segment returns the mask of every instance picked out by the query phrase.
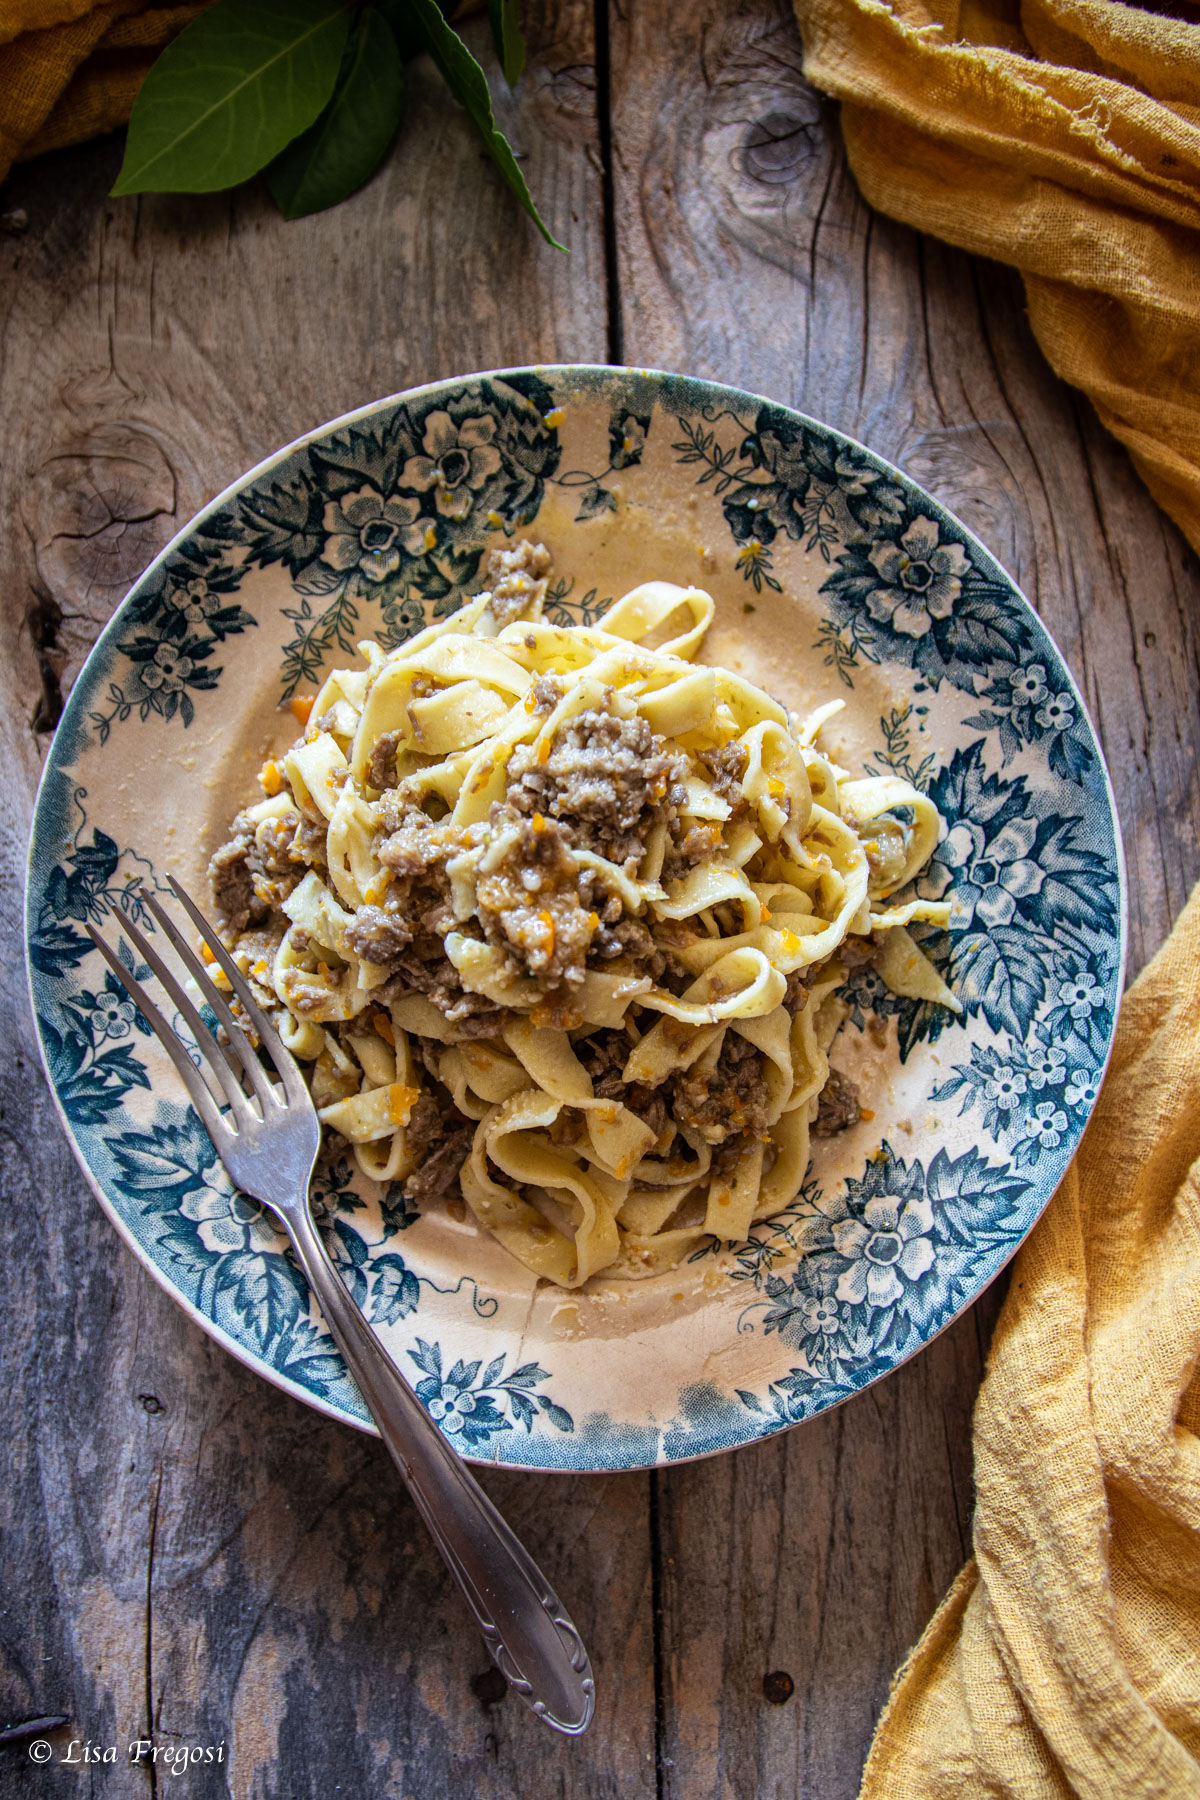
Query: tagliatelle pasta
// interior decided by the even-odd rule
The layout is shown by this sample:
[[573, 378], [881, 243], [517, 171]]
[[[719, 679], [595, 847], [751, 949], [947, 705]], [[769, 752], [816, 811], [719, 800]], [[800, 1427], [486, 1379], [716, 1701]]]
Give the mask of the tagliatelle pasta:
[[228, 942], [293, 1052], [309, 1064], [320, 1116], [376, 1182], [400, 1182], [420, 1204], [458, 1191], [483, 1227], [538, 1276], [572, 1288], [599, 1274], [639, 1276], [671, 1268], [707, 1235], [735, 1242], [795, 1197], [808, 1166], [810, 1133], [856, 1121], [854, 1088], [828, 1066], [848, 966], [869, 956], [896, 991], [954, 1008], [958, 1005], [905, 927], [915, 920], [946, 923], [947, 902], [894, 900], [930, 858], [942, 823], [930, 799], [899, 777], [853, 779], [818, 748], [818, 734], [840, 701], [802, 722], [742, 676], [694, 661], [715, 610], [706, 592], [652, 580], [617, 601], [594, 627], [559, 627], [542, 618], [548, 556], [526, 542], [490, 558], [487, 589], [389, 654], [365, 642], [362, 667], [328, 675], [300, 742], [261, 772], [264, 797], [241, 813], [211, 872]]

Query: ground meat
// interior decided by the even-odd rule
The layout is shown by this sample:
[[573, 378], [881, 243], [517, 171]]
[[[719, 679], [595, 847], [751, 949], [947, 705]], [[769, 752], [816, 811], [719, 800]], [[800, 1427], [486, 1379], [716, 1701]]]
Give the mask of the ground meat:
[[827, 1081], [819, 1096], [817, 1115], [811, 1127], [812, 1136], [831, 1137], [858, 1123], [861, 1117], [858, 1086], [839, 1070], [831, 1068]]
[[[622, 1078], [621, 1071], [622, 1063], [614, 1069], [610, 1069], [593, 1081], [593, 1091], [596, 1098], [608, 1100], [619, 1100], [623, 1102], [627, 1085]], [[626, 1043], [626, 1054], [630, 1048]]]
[[291, 851], [300, 818], [299, 813], [286, 813], [280, 817], [263, 821], [251, 839], [247, 857], [253, 856], [258, 868], [251, 872], [270, 877], [298, 876], [291, 858]]
[[440, 867], [458, 847], [448, 840], [443, 832], [433, 830], [433, 823], [425, 813], [405, 802], [399, 807], [381, 806], [381, 825], [388, 834], [379, 845], [380, 864], [401, 881], [428, 872], [430, 880], [436, 883], [440, 880]]
[[626, 1084], [622, 1078], [622, 1071], [633, 1047], [623, 1031], [606, 1028], [573, 1045], [576, 1056], [591, 1077], [595, 1098], [614, 1100], [626, 1106], [658, 1136], [666, 1126], [668, 1114], [665, 1096], [658, 1091], [637, 1083]]
[[219, 920], [230, 934], [238, 935], [252, 923], [261, 924], [267, 916], [267, 906], [256, 899], [253, 882], [247, 860], [247, 846], [244, 838], [235, 838], [220, 848], [210, 861], [209, 872], [214, 904]]
[[269, 970], [278, 951], [283, 935], [282, 925], [287, 921], [273, 921], [264, 928], [246, 930], [238, 936], [236, 948], [240, 966], [244, 966], [252, 971], [262, 961]]
[[[583, 844], [622, 859], [642, 852], [646, 830], [669, 809], [663, 797], [684, 765], [640, 719], [627, 721], [597, 710], [579, 717], [556, 736], [548, 761], [539, 765], [528, 746], [513, 754], [509, 799], [492, 804], [486, 825], [490, 838], [510, 840], [502, 862], [477, 876], [475, 913], [483, 940], [503, 952], [513, 975], [537, 981], [544, 991], [543, 1011], [564, 1022], [575, 1015], [570, 990], [582, 984], [588, 966], [624, 958], [657, 981], [671, 964], [641, 921], [623, 918], [622, 902], [592, 870], [579, 871], [572, 852]], [[380, 862], [393, 878], [383, 905], [362, 907], [348, 930], [349, 946], [368, 960], [391, 971], [396, 992], [422, 992], [456, 1025], [499, 1011], [488, 1000], [465, 992], [457, 972], [445, 957], [443, 938], [454, 922], [446, 863], [476, 839], [481, 826], [452, 830], [413, 805], [402, 784], [388, 791], [381, 805]]]
[[681, 880], [696, 866], [713, 858], [722, 847], [722, 827], [719, 821], [692, 824], [681, 839], [674, 839], [664, 859], [661, 880], [668, 882]]
[[794, 971], [787, 978], [783, 1003], [791, 1016], [795, 1017], [808, 1003], [810, 993], [808, 978], [812, 972], [811, 966], [805, 969]]
[[471, 1150], [475, 1126], [460, 1114], [440, 1085], [438, 1093], [423, 1093], [413, 1107], [406, 1133], [406, 1143], [418, 1165], [402, 1184], [405, 1196], [420, 1203], [450, 1192], [457, 1184], [460, 1171]]
[[455, 1028], [455, 1037], [493, 1036], [507, 1019], [507, 1013], [485, 997], [465, 990], [458, 971], [445, 955], [444, 936], [454, 923], [446, 864], [463, 846], [465, 834], [440, 827], [393, 791], [384, 807], [384, 829], [390, 832], [379, 847], [379, 860], [392, 876], [384, 904], [359, 906], [347, 930], [347, 941], [356, 954], [391, 973], [377, 993], [385, 1001], [415, 993], [428, 998]]
[[848, 970], [863, 966], [872, 960], [877, 946], [873, 938], [869, 936], [852, 935], [844, 939], [837, 952], [838, 961]]
[[623, 1030], [605, 1028], [597, 1030], [573, 1045], [574, 1053], [592, 1080], [594, 1093], [601, 1098], [615, 1098], [622, 1087], [621, 1073], [633, 1048], [629, 1038]]
[[748, 1131], [761, 1137], [768, 1128], [768, 1093], [760, 1055], [755, 1046], [730, 1028], [726, 1030], [715, 1069], [709, 1074], [702, 1068], [677, 1071], [670, 1079], [670, 1112], [677, 1124], [690, 1126], [711, 1144], [723, 1143], [733, 1132]]
[[639, 864], [652, 826], [666, 814], [668, 789], [683, 782], [687, 772], [687, 759], [669, 748], [640, 715], [627, 719], [597, 708], [576, 716], [555, 733], [547, 759], [540, 763], [532, 745], [518, 746], [509, 761], [509, 802], [518, 812], [542, 815], [568, 824], [578, 845], [619, 864]]
[[[284, 880], [287, 884], [280, 898], [284, 898], [302, 877], [303, 867], [325, 868], [327, 829], [325, 820], [312, 821], [295, 811], [288, 811], [276, 818], [263, 821], [257, 828], [249, 855], [250, 866], [260, 893], [264, 898], [258, 877], [264, 875]], [[279, 900], [272, 896], [271, 904], [279, 904]]]
[[418, 938], [409, 952], [399, 959], [390, 978], [376, 993], [386, 1002], [415, 993], [427, 998], [455, 1028], [455, 1037], [462, 1038], [496, 1035], [507, 1021], [508, 1012], [483, 996], [464, 989], [458, 971], [446, 957], [441, 942]]
[[735, 1132], [713, 1148], [711, 1167], [712, 1176], [717, 1179], [731, 1179], [742, 1156], [761, 1141], [754, 1133], [744, 1129]]
[[551, 1123], [548, 1129], [548, 1134], [552, 1143], [561, 1147], [570, 1147], [579, 1143], [586, 1134], [586, 1125], [577, 1113], [568, 1108], [564, 1108]]
[[358, 908], [346, 930], [346, 940], [352, 950], [366, 961], [377, 966], [392, 964], [412, 941], [413, 933], [404, 919], [397, 912], [372, 905], [365, 905]]
[[596, 930], [588, 962], [602, 964], [620, 956], [633, 960], [637, 976], [648, 975], [655, 981], [660, 980], [669, 965], [669, 957], [656, 943], [646, 925], [639, 919], [627, 918], [611, 926], [602, 925]]
[[395, 786], [397, 778], [396, 760], [398, 747], [402, 739], [402, 733], [396, 729], [381, 734], [376, 740], [367, 763], [365, 773], [367, 784], [377, 792], [381, 793]]
[[450, 1021], [453, 1025], [456, 1039], [462, 1041], [483, 1038], [499, 1038], [507, 1025], [515, 1020], [516, 1015], [505, 1009], [483, 1000], [481, 996], [471, 996], [480, 1003], [474, 1011], [464, 1012], [461, 1005], [454, 1010]]
[[254, 825], [245, 812], [238, 815], [233, 822], [234, 837], [217, 851], [209, 865], [214, 904], [227, 929], [235, 936], [252, 924], [263, 924], [271, 908], [278, 908], [298, 884], [307, 865], [325, 869], [326, 826], [323, 819], [319, 825], [304, 818], [298, 811], [290, 810]]
[[719, 822], [711, 821], [691, 826], [676, 848], [676, 852], [686, 865], [692, 866], [711, 859], [722, 842], [722, 830]]
[[656, 1091], [633, 1084], [627, 1091], [626, 1105], [659, 1137], [665, 1128], [668, 1118], [667, 1106], [664, 1097]]
[[551, 559], [545, 547], [523, 538], [510, 548], [500, 548], [490, 553], [485, 566], [485, 580], [490, 591], [490, 610], [499, 629], [522, 617], [536, 615], [546, 592], [546, 578]]
[[379, 997], [386, 1002], [414, 993], [429, 998], [444, 1012], [463, 994], [457, 972], [445, 956], [441, 942], [431, 943], [420, 936], [385, 965], [391, 970], [390, 978], [379, 988]]
[[397, 809], [384, 808], [383, 827], [389, 833], [378, 846], [379, 862], [391, 877], [383, 907], [360, 907], [357, 916], [371, 915], [369, 932], [383, 931], [377, 914], [389, 920], [394, 946], [389, 962], [423, 933], [438, 937], [438, 955], [442, 954], [440, 941], [452, 918], [447, 862], [463, 847], [463, 834], [437, 827], [425, 813], [407, 804]]
[[527, 697], [527, 703], [532, 701], [532, 710], [540, 714], [547, 715], [552, 711], [562, 697], [565, 690], [563, 684], [553, 676], [543, 675], [535, 680]]
[[619, 1102], [640, 1119], [658, 1137], [662, 1132], [668, 1120], [667, 1102], [662, 1093], [638, 1083], [626, 1084], [609, 1075], [596, 1088], [596, 1097]]
[[741, 741], [735, 740], [719, 748], [701, 752], [699, 758], [709, 772], [711, 784], [715, 792], [736, 810], [746, 803], [739, 784], [745, 773], [748, 762], [748, 753]]
[[[574, 893], [559, 893], [546, 898], [545, 904], [517, 904], [496, 915], [505, 936], [506, 947], [514, 954], [520, 970], [550, 988], [564, 983], [578, 987], [585, 976], [585, 961], [593, 932], [595, 915], [583, 909]], [[490, 923], [481, 894], [480, 915], [487, 930]]]
[[568, 832], [556, 822], [536, 813], [527, 819], [505, 802], [492, 805], [488, 823], [497, 834], [516, 828], [516, 841], [500, 867], [476, 880], [476, 911], [488, 941], [506, 951], [516, 972], [531, 975], [549, 989], [564, 982], [578, 986], [583, 980], [587, 954], [599, 916], [581, 900], [576, 866], [570, 853]]
[[413, 1157], [419, 1160], [444, 1136], [448, 1114], [453, 1113], [458, 1117], [449, 1096], [439, 1085], [439, 1091], [422, 1093], [412, 1108], [406, 1128], [406, 1146]]
[[293, 852], [311, 867], [323, 867], [327, 865], [327, 824], [323, 818], [318, 821], [302, 818], [296, 830], [292, 845]]

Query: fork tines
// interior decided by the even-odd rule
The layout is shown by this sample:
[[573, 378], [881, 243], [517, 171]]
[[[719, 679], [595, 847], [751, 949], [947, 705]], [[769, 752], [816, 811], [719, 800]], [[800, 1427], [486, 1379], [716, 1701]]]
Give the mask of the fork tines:
[[139, 886], [138, 896], [175, 950], [203, 1001], [211, 1009], [228, 1040], [233, 1057], [222, 1047], [175, 975], [132, 917], [120, 916], [120, 926], [176, 1007], [219, 1089], [218, 1095], [204, 1079], [177, 1032], [109, 943], [88, 921], [85, 925], [90, 937], [171, 1058], [209, 1132], [240, 1130], [269, 1117], [268, 1108], [283, 1109], [309, 1096], [297, 1066], [209, 921], [174, 877], [168, 876], [169, 886], [188, 915], [212, 961], [222, 970], [283, 1086], [275, 1085], [220, 990], [157, 898]]

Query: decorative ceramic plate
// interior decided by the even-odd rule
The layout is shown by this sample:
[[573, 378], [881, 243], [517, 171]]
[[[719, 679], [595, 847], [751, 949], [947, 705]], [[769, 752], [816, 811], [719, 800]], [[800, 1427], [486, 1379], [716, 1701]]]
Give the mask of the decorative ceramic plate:
[[869, 967], [854, 974], [834, 1061], [859, 1083], [866, 1113], [854, 1129], [818, 1143], [802, 1192], [741, 1246], [705, 1249], [673, 1272], [635, 1283], [598, 1278], [578, 1293], [540, 1285], [486, 1233], [442, 1210], [422, 1218], [402, 1196], [352, 1178], [348, 1154], [324, 1163], [316, 1187], [339, 1262], [358, 1300], [446, 1433], [468, 1457], [548, 1470], [626, 1469], [729, 1450], [802, 1420], [877, 1380], [946, 1327], [1008, 1260], [1058, 1183], [1083, 1130], [1110, 1050], [1124, 960], [1123, 867], [1112, 795], [1097, 741], [1061, 655], [1012, 581], [966, 529], [902, 473], [831, 429], [767, 401], [678, 375], [568, 366], [473, 376], [420, 389], [333, 422], [255, 469], [206, 508], [148, 568], [101, 637], [71, 695], [43, 777], [31, 851], [27, 922], [32, 992], [50, 1084], [88, 1180], [126, 1241], [193, 1318], [252, 1368], [326, 1412], [363, 1426], [367, 1416], [278, 1231], [229, 1182], [165, 1058], [82, 932], [83, 921], [137, 906], [135, 877], [160, 886], [169, 871], [206, 896], [205, 867], [265, 758], [296, 735], [287, 703], [369, 635], [390, 647], [473, 592], [485, 551], [507, 535], [530, 533], [554, 554], [548, 615], [567, 623], [594, 622], [612, 597], [653, 576], [707, 587], [718, 606], [703, 658], [740, 670], [801, 712], [836, 695], [849, 703], [824, 742], [849, 769], [900, 773], [931, 794], [948, 826], [921, 891], [954, 897], [949, 931], [915, 930], [963, 1004], [962, 1016], [892, 995]]

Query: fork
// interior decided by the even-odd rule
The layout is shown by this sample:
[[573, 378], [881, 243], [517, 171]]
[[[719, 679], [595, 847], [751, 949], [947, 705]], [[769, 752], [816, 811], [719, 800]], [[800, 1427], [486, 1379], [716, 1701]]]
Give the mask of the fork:
[[350, 1371], [419, 1512], [466, 1600], [495, 1664], [528, 1706], [553, 1729], [573, 1737], [586, 1731], [594, 1710], [594, 1678], [581, 1636], [538, 1567], [435, 1424], [364, 1318], [324, 1245], [310, 1206], [309, 1187], [321, 1132], [314, 1103], [297, 1065], [202, 911], [172, 876], [171, 889], [236, 995], [279, 1079], [273, 1081], [227, 1003], [166, 911], [144, 887], [138, 893], [228, 1037], [231, 1055], [222, 1048], [174, 974], [135, 923], [125, 916], [120, 924], [181, 1015], [220, 1094], [204, 1079], [180, 1037], [107, 941], [88, 923], [89, 937], [153, 1030], [177, 1070], [231, 1180], [279, 1219]]

